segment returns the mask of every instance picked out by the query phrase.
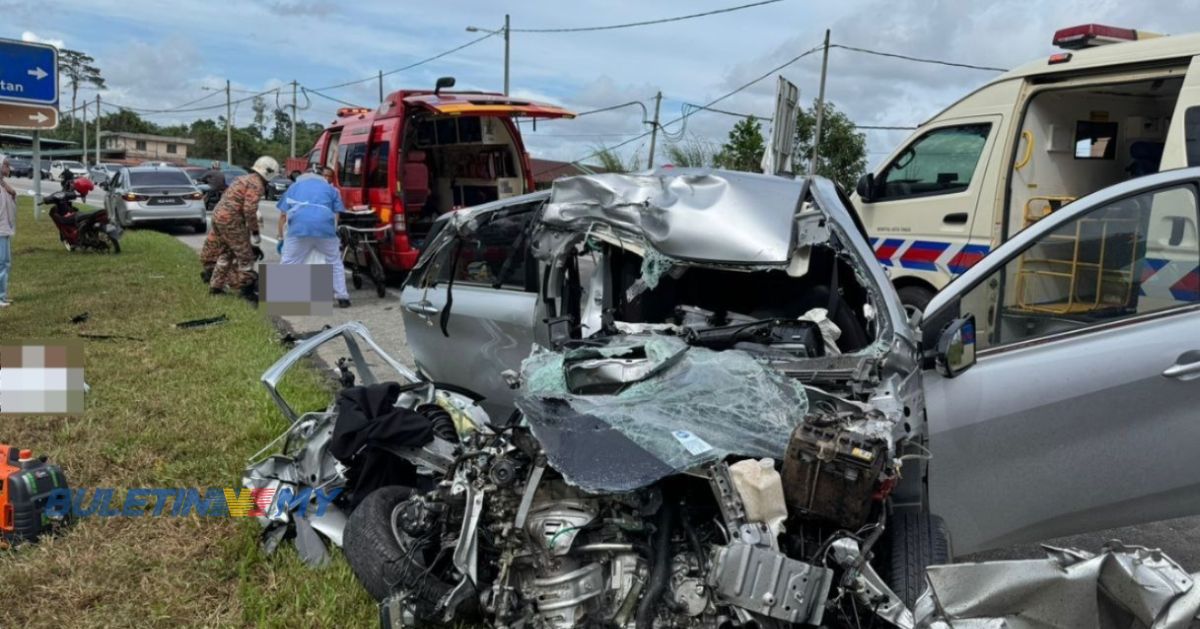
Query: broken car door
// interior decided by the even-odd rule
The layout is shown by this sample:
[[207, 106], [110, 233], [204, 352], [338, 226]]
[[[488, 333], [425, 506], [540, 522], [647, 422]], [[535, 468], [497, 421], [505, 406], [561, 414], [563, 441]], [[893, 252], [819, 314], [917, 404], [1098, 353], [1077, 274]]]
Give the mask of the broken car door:
[[502, 418], [512, 410], [512, 391], [500, 373], [520, 364], [533, 348], [532, 330], [537, 294], [536, 262], [530, 257], [527, 237], [523, 235], [530, 219], [545, 197], [540, 194], [538, 199], [491, 212], [476, 213], [461, 223], [453, 218], [431, 242], [431, 257], [402, 291], [402, 301], [407, 337], [415, 355], [426, 357], [418, 368], [436, 383], [473, 383], [475, 392], [485, 397], [484, 408]]
[[1200, 389], [1200, 250], [1197, 240], [1197, 180], [1200, 168], [1152, 175], [1112, 187], [1063, 207], [1017, 235], [935, 298], [923, 326], [926, 348], [951, 317], [975, 316], [977, 362], [955, 378], [927, 373], [926, 398], [931, 453], [929, 480], [932, 511], [946, 518], [957, 554], [1070, 534], [1200, 513], [1200, 479], [1194, 470], [1195, 444], [1200, 443], [1200, 421], [1195, 408]]

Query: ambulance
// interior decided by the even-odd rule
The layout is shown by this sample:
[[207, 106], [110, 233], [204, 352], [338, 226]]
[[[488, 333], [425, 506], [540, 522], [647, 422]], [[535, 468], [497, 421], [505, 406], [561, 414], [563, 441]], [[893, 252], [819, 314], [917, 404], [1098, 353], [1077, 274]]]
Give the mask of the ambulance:
[[[923, 310], [935, 293], [1012, 235], [1074, 200], [1118, 182], [1164, 170], [1200, 165], [1200, 34], [1168, 36], [1089, 23], [1057, 31], [1052, 44], [1063, 50], [1008, 72], [959, 100], [922, 125], [874, 171], [859, 180], [852, 199], [867, 229], [878, 261], [886, 267], [909, 313]], [[1062, 307], [1084, 315], [1087, 308], [1105, 308], [1122, 299], [1150, 308], [1156, 295], [1164, 301], [1195, 289], [1200, 271], [1195, 258], [1198, 219], [1192, 204], [1158, 197], [1144, 224], [1094, 226], [1104, 230], [1124, 230], [1141, 250], [1127, 251], [1132, 257], [1121, 281], [1112, 261], [1114, 246], [1105, 254], [1089, 249], [1085, 233], [1063, 235], [1063, 246], [1052, 256], [1029, 262], [1015, 261], [1014, 276], [1023, 280], [1005, 283], [1005, 303], [1038, 304], [1038, 287], [1072, 302]]]
[[573, 118], [575, 114], [557, 106], [491, 93], [448, 90], [456, 83], [452, 77], [442, 77], [433, 90], [403, 90], [390, 93], [377, 109], [348, 107], [338, 110], [336, 119], [324, 131], [305, 158], [309, 167], [325, 165], [336, 171], [336, 185], [347, 208], [361, 212], [370, 209], [377, 234], [379, 259], [386, 270], [407, 271], [417, 262], [424, 239], [438, 216], [448, 211], [532, 192], [535, 184], [530, 160], [515, 119]]

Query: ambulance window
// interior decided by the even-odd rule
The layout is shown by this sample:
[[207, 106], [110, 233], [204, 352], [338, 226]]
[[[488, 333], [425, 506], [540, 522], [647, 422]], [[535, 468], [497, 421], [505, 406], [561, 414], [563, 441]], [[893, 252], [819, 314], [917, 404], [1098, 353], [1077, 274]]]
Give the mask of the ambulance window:
[[991, 123], [978, 123], [935, 129], [922, 136], [902, 152], [881, 174], [877, 201], [945, 194], [965, 191], [969, 186], [990, 131]]
[[367, 179], [367, 187], [372, 188], [386, 188], [388, 185], [388, 159], [390, 143], [385, 141], [371, 145], [370, 154], [367, 161], [368, 172]]
[[1118, 125], [1113, 122], [1077, 121], [1075, 139], [1075, 159], [1096, 159], [1111, 160], [1115, 158], [1116, 152]]
[[339, 164], [339, 182], [341, 186], [353, 188], [362, 186], [364, 178], [365, 164], [367, 149], [366, 143], [344, 144], [340, 147], [338, 160]]

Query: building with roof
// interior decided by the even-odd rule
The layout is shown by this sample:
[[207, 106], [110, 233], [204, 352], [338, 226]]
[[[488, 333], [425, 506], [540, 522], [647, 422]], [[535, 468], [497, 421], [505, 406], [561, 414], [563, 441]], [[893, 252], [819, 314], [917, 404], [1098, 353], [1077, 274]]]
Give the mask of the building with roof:
[[103, 150], [124, 151], [124, 159], [128, 162], [135, 162], [141, 160], [152, 160], [183, 164], [187, 163], [187, 148], [195, 144], [195, 139], [181, 137], [161, 136], [151, 134], [120, 132], [101, 132], [101, 143]]

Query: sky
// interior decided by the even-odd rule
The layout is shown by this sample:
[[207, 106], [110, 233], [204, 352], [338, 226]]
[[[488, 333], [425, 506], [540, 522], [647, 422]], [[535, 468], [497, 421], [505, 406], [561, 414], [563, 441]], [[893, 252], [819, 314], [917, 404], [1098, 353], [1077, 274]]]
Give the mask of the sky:
[[[224, 114], [223, 87], [228, 78], [238, 99], [269, 88], [268, 105], [291, 105], [291, 82], [317, 89], [394, 70], [485, 36], [465, 28], [498, 29], [511, 14], [511, 96], [551, 102], [581, 112], [638, 100], [642, 104], [577, 118], [522, 126], [527, 149], [536, 157], [574, 161], [599, 147], [618, 145], [648, 130], [656, 93], [662, 93], [661, 121], [677, 120], [689, 104], [707, 104], [821, 43], [827, 28], [834, 44], [984, 66], [1011, 68], [1052, 54], [1051, 36], [1059, 28], [1093, 22], [1170, 34], [1200, 31], [1200, 0], [842, 0], [835, 2], [784, 0], [735, 12], [647, 26], [582, 33], [531, 33], [519, 29], [591, 27], [673, 17], [746, 4], [752, 0], [449, 0], [438, 3], [406, 1], [256, 0], [222, 3], [205, 0], [58, 0], [51, 10], [28, 0], [0, 0], [0, 37], [49, 42], [92, 55], [108, 83], [102, 101], [144, 109], [170, 109], [203, 98], [190, 107], [214, 106], [205, 112], [149, 114], [146, 118], [165, 124]], [[915, 126], [1000, 73], [910, 62], [835, 48], [831, 51], [825, 96], [859, 125]], [[384, 77], [384, 91], [432, 87], [438, 76], [455, 76], [458, 89], [503, 89], [503, 38], [493, 36], [432, 62]], [[738, 118], [704, 110], [663, 128], [668, 135], [720, 144]], [[724, 110], [770, 117], [777, 82], [771, 75], [713, 106]], [[799, 86], [803, 104], [818, 94], [821, 54], [810, 54], [778, 72]], [[379, 103], [379, 81], [326, 90], [328, 97], [371, 107]], [[909, 131], [867, 131], [869, 163], [877, 163], [906, 138]], [[316, 95], [300, 96], [301, 119], [327, 124], [342, 105]], [[646, 160], [649, 137], [625, 143], [617, 151]], [[234, 111], [234, 124], [245, 125], [251, 113], [248, 101]], [[79, 95], [94, 100], [96, 89], [83, 89]]]

